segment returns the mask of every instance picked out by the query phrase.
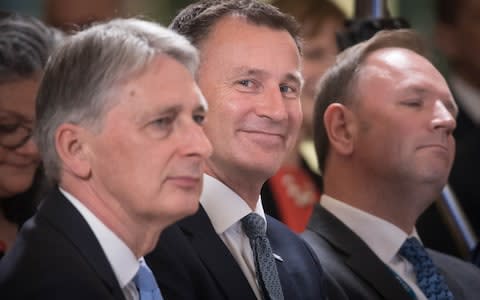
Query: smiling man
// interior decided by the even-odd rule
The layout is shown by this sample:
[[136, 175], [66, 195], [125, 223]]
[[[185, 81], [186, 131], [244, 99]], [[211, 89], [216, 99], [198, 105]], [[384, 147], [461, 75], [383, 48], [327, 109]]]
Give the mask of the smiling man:
[[457, 106], [444, 78], [423, 55], [419, 37], [412, 30], [382, 31], [369, 40], [344, 51], [320, 81], [314, 115], [314, 139], [324, 180], [324, 193], [311, 218], [304, 236], [324, 264], [325, 269], [344, 290], [350, 299], [420, 299], [477, 299], [480, 291], [480, 271], [472, 265], [438, 252], [426, 251], [422, 245], [415, 228], [415, 224], [420, 215], [440, 194], [447, 181], [455, 153], [455, 143], [452, 133], [456, 125]]
[[264, 214], [260, 197], [260, 190], [264, 182], [276, 172], [295, 142], [302, 120], [300, 97], [302, 85], [297, 23], [270, 5], [252, 0], [198, 1], [184, 9], [173, 21], [171, 28], [188, 37], [200, 50], [200, 66], [196, 75], [199, 86], [209, 103], [208, 121], [203, 127], [213, 146], [213, 153], [206, 163], [205, 180], [198, 213], [181, 221], [165, 231], [156, 250], [147, 259], [167, 299], [323, 299], [322, 272], [318, 262], [305, 243], [282, 224]]
[[[92, 27], [73, 36], [56, 51], [48, 64], [39, 92], [36, 108], [37, 124], [35, 134], [44, 162], [47, 177], [54, 186], [50, 194], [46, 196], [36, 216], [24, 226], [13, 248], [0, 263], [0, 290], [3, 298], [11, 299], [161, 299], [161, 293], [142, 257], [154, 248], [163, 229], [177, 220], [196, 212], [201, 191], [204, 161], [211, 153], [211, 146], [202, 129], [207, 107], [206, 103], [194, 80], [198, 59], [196, 50], [185, 38], [156, 24], [136, 19], [120, 19]], [[149, 291], [145, 290], [145, 280], [149, 278], [153, 286]]]

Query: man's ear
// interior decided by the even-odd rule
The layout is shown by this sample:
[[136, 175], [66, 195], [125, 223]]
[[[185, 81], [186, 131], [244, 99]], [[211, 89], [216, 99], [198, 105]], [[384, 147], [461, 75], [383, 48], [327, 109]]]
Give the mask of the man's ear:
[[90, 163], [88, 157], [88, 132], [83, 128], [77, 125], [66, 123], [64, 123], [57, 128], [55, 138], [56, 150], [62, 162], [62, 167], [64, 171], [70, 173], [74, 176], [85, 179], [89, 177], [91, 172]]
[[328, 106], [324, 114], [324, 122], [326, 131], [330, 144], [331, 150], [335, 151], [343, 155], [350, 155], [354, 149], [355, 126], [352, 113], [349, 108], [339, 103], [334, 103]]

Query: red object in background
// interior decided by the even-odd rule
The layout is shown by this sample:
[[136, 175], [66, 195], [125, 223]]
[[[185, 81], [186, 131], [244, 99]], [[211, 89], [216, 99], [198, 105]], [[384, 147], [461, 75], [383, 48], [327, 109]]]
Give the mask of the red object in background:
[[5, 253], [7, 249], [7, 245], [6, 242], [0, 240], [0, 253]]
[[321, 192], [312, 180], [311, 176], [301, 168], [295, 167], [283, 166], [270, 180], [270, 186], [279, 211], [280, 219], [291, 229], [295, 232], [300, 233], [304, 231], [313, 210], [313, 205], [319, 201]]

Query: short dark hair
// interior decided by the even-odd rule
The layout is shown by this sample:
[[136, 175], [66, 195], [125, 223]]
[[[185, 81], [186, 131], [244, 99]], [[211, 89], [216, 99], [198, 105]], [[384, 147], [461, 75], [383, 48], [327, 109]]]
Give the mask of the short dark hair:
[[277, 8], [269, 4], [254, 0], [201, 0], [186, 7], [175, 17], [169, 27], [179, 33], [187, 37], [195, 46], [199, 47], [201, 43], [208, 35], [212, 27], [222, 18], [226, 16], [240, 16], [245, 17], [246, 21], [256, 25], [262, 25], [274, 29], [287, 30], [294, 40], [301, 54], [301, 43], [299, 35], [299, 26], [293, 17], [280, 12]]
[[0, 83], [20, 79], [32, 77], [43, 71], [49, 56], [58, 40], [58, 34], [53, 29], [48, 27], [39, 20], [33, 17], [16, 13], [1, 12], [0, 17]]
[[422, 40], [418, 34], [411, 30], [407, 29], [400, 29], [398, 30], [384, 30], [377, 33], [370, 39], [349, 48], [338, 55], [335, 64], [327, 70], [320, 80], [317, 91], [314, 112], [314, 142], [320, 170], [324, 171], [326, 159], [329, 148], [329, 142], [323, 119], [324, 112], [331, 103], [340, 103], [347, 106], [354, 106], [356, 92], [355, 92], [357, 77], [367, 57], [373, 52], [380, 49], [393, 47], [407, 49], [415, 52], [422, 56], [426, 57], [426, 48]]

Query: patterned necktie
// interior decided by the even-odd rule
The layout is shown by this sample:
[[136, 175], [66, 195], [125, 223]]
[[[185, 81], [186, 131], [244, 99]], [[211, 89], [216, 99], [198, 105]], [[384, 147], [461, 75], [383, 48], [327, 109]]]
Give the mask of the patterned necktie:
[[136, 286], [139, 292], [139, 296], [140, 300], [164, 300], [161, 294], [158, 286], [152, 272], [146, 264], [144, 260], [141, 260], [139, 269], [133, 280], [134, 280]]
[[284, 299], [279, 277], [278, 274], [271, 247], [265, 231], [265, 222], [263, 218], [257, 214], [251, 213], [241, 219], [243, 229], [245, 233], [249, 238], [254, 257], [257, 276], [259, 282], [265, 299], [276, 300], [282, 300]]
[[429, 300], [453, 300], [454, 298], [445, 281], [444, 277], [441, 275], [428, 254], [425, 249], [416, 238], [411, 237], [405, 241], [400, 249], [399, 253], [411, 263], [415, 271], [418, 285], [422, 291]]

